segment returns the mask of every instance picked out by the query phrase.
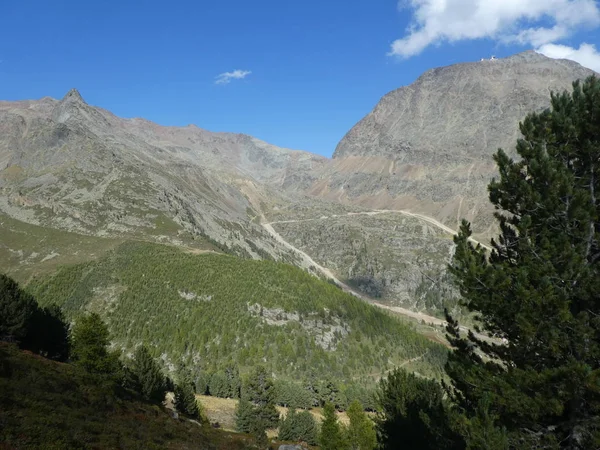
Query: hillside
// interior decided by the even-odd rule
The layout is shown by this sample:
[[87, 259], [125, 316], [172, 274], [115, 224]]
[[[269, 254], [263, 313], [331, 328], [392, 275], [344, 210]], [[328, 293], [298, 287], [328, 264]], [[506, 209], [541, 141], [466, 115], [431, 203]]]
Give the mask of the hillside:
[[57, 302], [73, 320], [85, 310], [97, 311], [105, 317], [117, 346], [127, 351], [143, 341], [160, 357], [169, 371], [183, 365], [196, 370], [212, 370], [236, 363], [242, 372], [261, 362], [276, 375], [298, 381], [314, 373], [320, 380], [329, 377], [347, 381], [375, 378], [391, 368], [418, 357], [410, 367], [426, 375], [439, 376], [446, 352], [444, 348], [427, 340], [411, 328], [384, 312], [292, 266], [268, 261], [255, 261], [215, 254], [190, 254], [173, 247], [129, 241], [94, 261], [62, 268], [54, 274], [36, 278], [26, 287], [43, 304]]
[[[428, 70], [412, 84], [388, 93], [377, 106], [341, 140], [331, 160], [305, 152], [279, 148], [246, 135], [212, 132], [193, 126], [167, 128], [140, 118], [125, 119], [87, 103], [75, 89], [59, 100], [48, 98], [17, 102], [0, 102], [0, 227], [11, 233], [2, 239], [0, 266], [26, 282], [39, 268], [46, 273], [63, 263], [74, 263], [93, 259], [104, 253], [104, 241], [109, 249], [129, 239], [170, 244], [194, 251], [215, 250], [245, 258], [274, 260], [290, 263], [316, 274], [330, 273], [365, 295], [385, 303], [439, 315], [445, 306], [454, 306], [453, 294], [444, 271], [452, 251], [452, 232], [463, 217], [472, 221], [477, 239], [485, 243], [493, 230], [486, 186], [496, 171], [491, 156], [499, 145], [511, 152], [518, 136], [517, 123], [529, 112], [547, 108], [551, 91], [569, 89], [571, 82], [592, 72], [570, 61], [553, 60], [530, 51], [503, 59], [460, 64]], [[34, 228], [37, 235], [74, 237], [61, 251], [53, 250], [45, 239], [23, 241], [23, 232]]]
[[463, 217], [472, 222], [476, 238], [485, 244], [493, 232], [492, 210], [487, 197], [487, 185], [496, 172], [492, 156], [499, 146], [512, 154], [519, 136], [518, 124], [528, 113], [549, 107], [551, 91], [570, 90], [572, 81], [590, 76], [593, 72], [571, 61], [550, 59], [534, 52], [526, 52], [502, 59], [465, 63], [428, 70], [410, 85], [402, 87], [385, 95], [372, 111], [350, 130], [338, 145], [331, 161], [314, 174], [314, 183], [306, 192], [315, 197], [346, 205], [347, 209], [337, 206], [328, 211], [321, 206], [303, 201], [300, 209], [296, 204], [268, 217], [279, 234], [360, 291], [387, 303], [439, 315], [444, 306], [454, 306], [452, 287], [444, 271], [453, 250], [449, 229], [456, 230]]
[[181, 419], [173, 419], [163, 408], [142, 402], [108, 381], [102, 381], [73, 365], [54, 362], [19, 350], [11, 345], [0, 343], [0, 447], [8, 449], [94, 448], [99, 449], [121, 448], [126, 449], [242, 449], [251, 447], [252, 441], [247, 437], [217, 430]]
[[[49, 99], [15, 102], [0, 102], [0, 212], [14, 219], [35, 225], [96, 236], [137, 238], [190, 246], [199, 237], [210, 238], [227, 252], [246, 257], [267, 257], [293, 261], [293, 257], [251, 220], [259, 214], [253, 208], [264, 199], [281, 197], [264, 184], [283, 179], [289, 167], [312, 167], [324, 159], [314, 155], [279, 148], [245, 135], [209, 132], [195, 127], [163, 127], [141, 119], [122, 119], [101, 108], [88, 105], [76, 90], [70, 90], [62, 100]], [[295, 176], [296, 183], [302, 185], [301, 179]]]

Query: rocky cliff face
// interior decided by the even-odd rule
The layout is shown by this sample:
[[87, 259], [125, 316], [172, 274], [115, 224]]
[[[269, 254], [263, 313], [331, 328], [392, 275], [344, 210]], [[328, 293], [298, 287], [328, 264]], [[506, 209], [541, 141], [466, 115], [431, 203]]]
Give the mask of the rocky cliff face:
[[311, 194], [376, 208], [407, 209], [429, 215], [454, 228], [463, 217], [473, 221], [477, 232], [485, 234], [490, 224], [486, 185], [495, 172], [492, 156], [499, 147], [511, 152], [519, 135], [518, 124], [528, 113], [549, 107], [550, 92], [570, 89], [573, 81], [594, 73], [571, 61], [550, 59], [531, 50], [508, 58], [461, 64], [429, 70], [411, 84], [385, 95], [375, 109], [350, 130], [336, 148], [333, 160], [310, 190]]

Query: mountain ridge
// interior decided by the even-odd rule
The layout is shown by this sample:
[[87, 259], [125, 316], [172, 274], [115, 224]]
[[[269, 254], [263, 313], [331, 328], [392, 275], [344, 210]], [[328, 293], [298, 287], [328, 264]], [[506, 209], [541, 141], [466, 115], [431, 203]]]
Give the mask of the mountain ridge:
[[[310, 258], [362, 293], [403, 307], [439, 309], [440, 298], [430, 299], [435, 286], [429, 281], [442, 278], [453, 244], [447, 229], [456, 229], [462, 217], [472, 221], [476, 239], [484, 243], [493, 233], [492, 211], [487, 198], [487, 183], [497, 173], [491, 155], [500, 146], [510, 152], [518, 136], [517, 124], [527, 113], [547, 107], [551, 91], [568, 89], [574, 80], [594, 73], [572, 62], [552, 60], [530, 51], [507, 58], [459, 64], [428, 70], [413, 83], [390, 92], [340, 142], [331, 159], [299, 150], [284, 149], [244, 134], [211, 132], [192, 125], [181, 127], [163, 126], [141, 118], [120, 118], [105, 109], [89, 105], [75, 88], [59, 100], [47, 98], [17, 102], [0, 102], [0, 213], [29, 224], [90, 235], [121, 239], [136, 238], [194, 248], [207, 240], [226, 252], [245, 257], [285, 261], [318, 273]], [[367, 215], [358, 217], [351, 214], [378, 210], [398, 211], [413, 214]], [[290, 246], [283, 244], [260, 224], [273, 222], [273, 231]], [[291, 249], [296, 248], [310, 256], [306, 258]]]

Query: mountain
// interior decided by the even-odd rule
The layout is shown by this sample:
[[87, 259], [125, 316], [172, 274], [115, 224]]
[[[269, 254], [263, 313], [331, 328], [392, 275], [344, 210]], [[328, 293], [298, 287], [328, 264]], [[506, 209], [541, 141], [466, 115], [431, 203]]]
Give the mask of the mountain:
[[314, 195], [378, 209], [407, 209], [430, 216], [456, 229], [462, 217], [471, 220], [479, 234], [489, 234], [490, 218], [486, 186], [496, 170], [491, 156], [499, 147], [512, 152], [519, 134], [518, 123], [530, 112], [542, 110], [549, 106], [550, 92], [570, 90], [573, 81], [595, 73], [572, 61], [550, 59], [532, 50], [506, 58], [459, 64], [428, 70], [409, 86], [402, 87], [384, 96], [374, 109], [345, 135], [335, 150], [332, 161], [309, 191]]
[[[456, 296], [446, 279], [445, 268], [453, 249], [452, 232], [463, 217], [473, 221], [476, 238], [485, 243], [494, 231], [486, 187], [496, 170], [491, 156], [499, 146], [511, 152], [518, 137], [518, 123], [526, 114], [549, 106], [550, 92], [569, 89], [572, 82], [594, 73], [573, 62], [549, 59], [532, 51], [507, 58], [460, 64], [429, 70], [413, 83], [385, 95], [376, 108], [346, 134], [330, 159], [300, 151], [282, 149], [246, 135], [210, 132], [196, 127], [164, 127], [142, 119], [122, 119], [103, 109], [88, 105], [75, 89], [62, 98], [0, 103], [0, 255], [5, 255], [3, 268], [24, 282], [38, 271], [47, 272], [61, 263], [78, 263], [99, 257], [107, 251], [94, 238], [107, 238], [111, 249], [130, 239], [172, 244], [199, 252], [211, 250], [249, 258], [288, 262], [317, 274], [334, 277], [356, 292], [386, 303], [440, 314], [443, 307], [455, 307]], [[32, 243], [21, 230], [47, 233], [52, 239]], [[70, 241], [52, 230], [88, 237]]]
[[[294, 260], [294, 255], [275, 241], [254, 220], [260, 214], [252, 207], [264, 200], [281, 198], [268, 184], [286, 184], [287, 174], [298, 168], [309, 170], [325, 162], [324, 158], [311, 154], [279, 148], [245, 135], [209, 132], [195, 127], [163, 127], [142, 119], [121, 119], [107, 111], [87, 104], [77, 90], [71, 90], [61, 101], [46, 98], [36, 101], [0, 102], [0, 210], [3, 214], [27, 223], [96, 236], [128, 236], [192, 246], [197, 239], [206, 238], [225, 251], [244, 256]], [[296, 186], [303, 186], [303, 177], [291, 174]]]
[[320, 208], [313, 215], [302, 209], [300, 221], [293, 211], [278, 215], [273, 226], [284, 238], [312, 256], [320, 264], [333, 269], [338, 276], [362, 292], [391, 303], [440, 314], [440, 307], [456, 305], [455, 294], [445, 280], [445, 267], [453, 250], [450, 231], [456, 230], [463, 217], [472, 222], [476, 238], [485, 243], [494, 232], [491, 206], [487, 197], [487, 185], [497, 171], [492, 156], [500, 146], [511, 154], [519, 136], [518, 123], [530, 112], [542, 110], [549, 106], [551, 92], [570, 90], [573, 81], [585, 78], [595, 73], [571, 61], [551, 59], [531, 51], [506, 58], [459, 64], [428, 70], [411, 85], [402, 87], [384, 96], [374, 109], [346, 134], [337, 147], [332, 159], [313, 175], [313, 184], [306, 192], [313, 196], [351, 206], [346, 213], [329, 214]]

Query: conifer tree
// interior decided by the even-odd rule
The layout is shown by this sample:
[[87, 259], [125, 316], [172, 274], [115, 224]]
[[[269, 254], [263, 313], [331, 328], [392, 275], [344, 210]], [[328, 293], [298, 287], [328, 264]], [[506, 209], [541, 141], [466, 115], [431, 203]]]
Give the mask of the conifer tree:
[[109, 350], [110, 341], [108, 328], [97, 313], [90, 313], [92, 314], [82, 316], [76, 321], [72, 331], [72, 358], [76, 364], [82, 367], [90, 373], [117, 376], [120, 370], [120, 366], [117, 353]]
[[326, 403], [323, 410], [323, 414], [324, 416], [319, 436], [319, 443], [321, 450], [341, 450], [349, 448], [346, 439], [345, 441], [344, 431], [341, 426], [336, 415], [334, 406], [330, 403]]
[[256, 417], [255, 412], [255, 408], [245, 395], [242, 395], [236, 407], [235, 416], [236, 430], [241, 433], [250, 433], [253, 428], [253, 423]]
[[164, 399], [166, 391], [166, 380], [159, 366], [152, 357], [148, 349], [145, 345], [140, 345], [135, 349], [131, 370], [137, 382], [137, 389], [146, 400], [157, 402], [161, 403]]
[[396, 369], [388, 375], [387, 379], [381, 379], [378, 395], [378, 400], [381, 409], [377, 421], [377, 431], [380, 445], [382, 449], [389, 450], [405, 447], [426, 450], [458, 450], [465, 447], [464, 441], [454, 430], [449, 407], [444, 400], [444, 393], [441, 386], [436, 381], [421, 378], [409, 373], [402, 369]]
[[259, 366], [249, 375], [246, 391], [248, 398], [256, 407], [256, 418], [264, 423], [265, 429], [277, 426], [279, 415], [275, 407], [275, 391], [272, 378], [268, 375], [266, 370], [263, 366]]
[[[466, 417], [465, 435], [474, 441], [488, 441], [487, 448], [559, 448], [576, 449], [597, 448], [600, 442], [600, 122], [600, 80], [591, 76], [583, 82], [574, 83], [572, 93], [553, 94], [549, 110], [529, 115], [519, 126], [523, 137], [516, 145], [516, 161], [500, 149], [494, 156], [500, 176], [489, 185], [490, 200], [495, 207], [500, 236], [492, 241], [491, 254], [470, 242], [471, 226], [464, 221], [455, 240], [456, 250], [450, 269], [456, 280], [466, 307], [476, 315], [481, 332], [494, 338], [490, 341], [472, 333], [465, 337], [460, 335], [458, 323], [448, 316], [449, 337], [454, 348], [447, 365], [447, 372], [451, 380], [451, 395]], [[493, 447], [485, 436], [497, 436]]]
[[54, 304], [44, 308], [36, 307], [31, 317], [27, 333], [22, 342], [22, 347], [40, 354], [48, 358], [65, 362], [69, 357], [70, 344], [69, 333], [69, 326], [65, 319], [61, 309]]
[[280, 419], [279, 432], [278, 439], [286, 441], [305, 442], [311, 445], [316, 445], [318, 441], [318, 434], [316, 421], [311, 413], [306, 411], [297, 412], [294, 408], [290, 408], [285, 418]]
[[231, 365], [226, 368], [225, 373], [227, 381], [227, 397], [235, 399], [240, 398], [241, 392], [241, 381], [238, 367]]
[[297, 414], [295, 408], [290, 408], [287, 413], [286, 416], [281, 418], [278, 430], [278, 439], [285, 441], [295, 441], [297, 438], [295, 427], [296, 426], [295, 421]]
[[377, 445], [377, 438], [374, 424], [365, 413], [363, 408], [359, 401], [355, 400], [350, 405], [347, 411], [347, 414], [350, 422], [347, 429], [347, 439], [350, 450], [374, 450]]
[[295, 420], [296, 424], [294, 428], [297, 435], [297, 440], [306, 442], [310, 445], [317, 445], [318, 441], [318, 427], [315, 419], [313, 415], [308, 411], [301, 411], [296, 414]]
[[200, 409], [194, 391], [194, 385], [188, 377], [182, 376], [174, 388], [174, 403], [177, 410], [182, 413], [194, 419], [201, 419]]
[[25, 338], [31, 326], [31, 320], [37, 308], [37, 304], [32, 296], [22, 290], [16, 281], [4, 274], [0, 274], [0, 339], [6, 339], [20, 341]]

